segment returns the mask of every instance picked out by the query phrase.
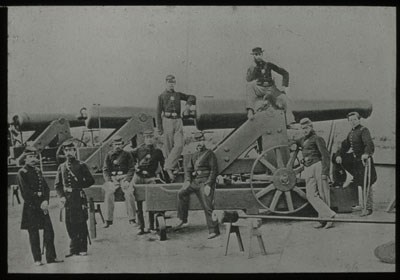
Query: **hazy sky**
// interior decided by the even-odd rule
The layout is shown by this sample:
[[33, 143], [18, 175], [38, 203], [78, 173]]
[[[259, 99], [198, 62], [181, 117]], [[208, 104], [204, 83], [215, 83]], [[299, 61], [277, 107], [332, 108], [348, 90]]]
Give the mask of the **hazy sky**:
[[251, 62], [250, 50], [258, 45], [266, 49], [265, 58], [287, 69], [290, 74], [290, 94], [293, 98], [342, 99], [369, 99], [375, 108], [369, 122], [377, 129], [393, 130], [395, 117], [396, 39], [396, 8], [382, 7], [9, 7], [9, 62], [8, 66], [9, 112], [78, 112], [81, 107], [97, 103], [114, 106], [155, 106], [157, 97], [164, 88], [164, 78], [169, 72], [177, 76], [177, 90], [194, 94], [198, 96], [211, 95], [223, 98], [239, 98], [244, 95], [246, 69]]

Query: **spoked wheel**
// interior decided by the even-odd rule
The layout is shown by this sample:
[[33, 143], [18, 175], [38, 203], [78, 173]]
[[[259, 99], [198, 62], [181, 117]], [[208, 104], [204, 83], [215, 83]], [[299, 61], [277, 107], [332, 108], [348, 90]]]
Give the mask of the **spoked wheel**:
[[[289, 147], [286, 145], [279, 145], [263, 151], [259, 157], [255, 161], [252, 167], [250, 175], [250, 185], [254, 196], [258, 202], [263, 208], [267, 209], [276, 214], [290, 214], [299, 211], [307, 206], [308, 202], [306, 197], [305, 188], [301, 186], [302, 181], [300, 174], [304, 168], [297, 160], [298, 150], [294, 151], [289, 154]], [[262, 187], [260, 190], [260, 182]]]

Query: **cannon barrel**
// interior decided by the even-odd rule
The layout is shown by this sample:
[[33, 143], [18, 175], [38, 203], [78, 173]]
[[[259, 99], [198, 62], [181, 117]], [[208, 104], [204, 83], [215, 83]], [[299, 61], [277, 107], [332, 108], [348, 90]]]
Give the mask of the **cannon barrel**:
[[[246, 100], [229, 100], [208, 98], [198, 100], [196, 106], [196, 125], [199, 130], [231, 128], [236, 128], [247, 120], [247, 114], [245, 108]], [[297, 100], [292, 100], [292, 109], [296, 122], [305, 117], [309, 118], [313, 121], [322, 121], [340, 119], [345, 119], [348, 113], [354, 111], [358, 112], [363, 118], [369, 117], [372, 112], [372, 105], [369, 101], [363, 100], [308, 100], [301, 99]]]
[[45, 129], [52, 121], [62, 118], [69, 121], [70, 127], [75, 127], [84, 126], [85, 124], [83, 120], [79, 120], [76, 115], [72, 114], [46, 113], [47, 114], [33, 113], [20, 113], [9, 116], [8, 123], [15, 126], [19, 131], [36, 131]]
[[[90, 129], [95, 128], [99, 128], [99, 118], [100, 120], [100, 128], [118, 128], [122, 126], [129, 119], [133, 116], [139, 116], [143, 114], [147, 115], [152, 116], [155, 123], [156, 113], [156, 108], [137, 107], [131, 106], [111, 107], [113, 106], [98, 106], [94, 105], [87, 110], [86, 126]], [[183, 121], [184, 125], [194, 125], [194, 121], [189, 119], [184, 119]]]

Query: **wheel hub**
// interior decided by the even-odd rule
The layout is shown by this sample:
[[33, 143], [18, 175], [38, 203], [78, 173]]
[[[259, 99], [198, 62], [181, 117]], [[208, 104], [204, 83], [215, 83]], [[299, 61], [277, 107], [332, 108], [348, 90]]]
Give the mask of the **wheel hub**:
[[279, 190], [284, 192], [289, 191], [294, 188], [294, 187], [296, 183], [296, 176], [293, 170], [286, 168], [280, 168], [274, 173], [274, 177], [273, 182], [275, 187]]

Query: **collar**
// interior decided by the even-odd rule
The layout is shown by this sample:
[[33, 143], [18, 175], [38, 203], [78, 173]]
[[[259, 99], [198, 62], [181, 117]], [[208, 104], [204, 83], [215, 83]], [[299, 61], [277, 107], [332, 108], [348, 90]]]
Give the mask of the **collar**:
[[166, 88], [165, 92], [168, 93], [173, 93], [176, 91], [174, 89], [170, 90], [167, 90]]
[[254, 63], [258, 66], [263, 66], [267, 63], [263, 60], [262, 60], [258, 62], [256, 62]]
[[361, 124], [357, 125], [356, 127], [352, 128], [352, 131], [356, 130], [360, 128], [361, 128]]
[[122, 153], [123, 151], [124, 150], [116, 151], [113, 150], [112, 153], [112, 155], [118, 155]]

